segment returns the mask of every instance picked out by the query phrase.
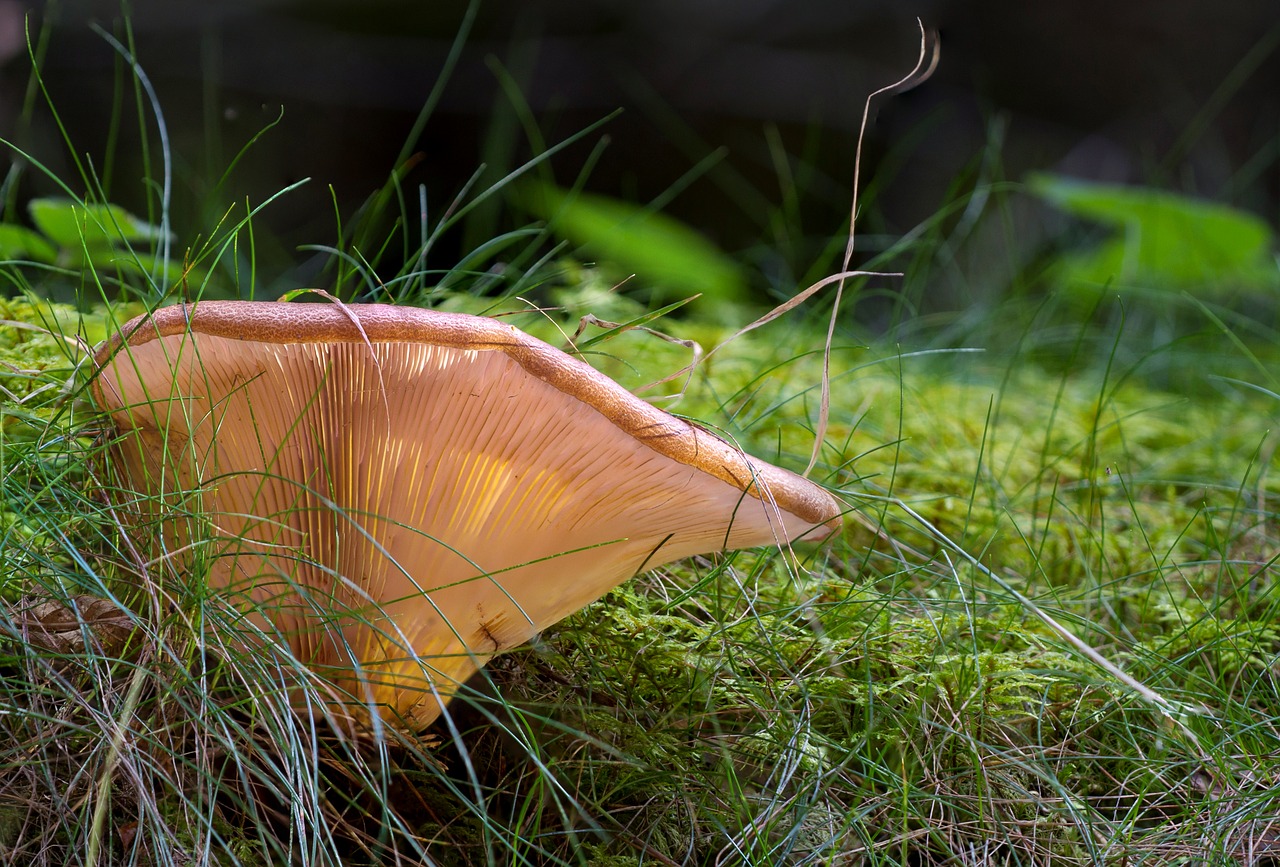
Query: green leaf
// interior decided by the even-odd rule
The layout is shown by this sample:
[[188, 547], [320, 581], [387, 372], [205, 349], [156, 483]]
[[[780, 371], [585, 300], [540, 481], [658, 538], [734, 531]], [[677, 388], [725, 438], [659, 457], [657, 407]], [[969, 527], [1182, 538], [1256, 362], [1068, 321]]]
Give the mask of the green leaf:
[[1252, 214], [1228, 206], [1155, 189], [1095, 183], [1046, 174], [1033, 174], [1027, 178], [1028, 191], [1076, 216], [1115, 228], [1116, 234], [1095, 249], [1063, 258], [1064, 277], [1070, 282], [1177, 290], [1225, 291], [1231, 289], [1258, 289], [1280, 287], [1280, 273], [1273, 255], [1274, 234], [1266, 222]]
[[0, 258], [9, 260], [26, 259], [51, 264], [57, 259], [57, 249], [50, 242], [35, 232], [22, 226], [6, 224], [0, 226]]
[[83, 203], [67, 198], [44, 198], [31, 201], [29, 208], [32, 219], [38, 229], [57, 246], [66, 249], [100, 249], [123, 243], [135, 243], [150, 244], [165, 238], [166, 234], [161, 228], [138, 218], [119, 206], [106, 204]]
[[708, 239], [684, 223], [641, 206], [600, 195], [581, 193], [570, 194], [549, 184], [526, 189], [520, 201], [533, 212], [550, 223], [552, 231], [574, 244], [579, 245], [592, 257], [634, 274], [646, 285], [654, 287], [661, 300], [700, 294], [717, 306], [746, 300], [746, 286], [740, 267]]
[[182, 263], [171, 259], [164, 261], [159, 257], [150, 254], [130, 251], [109, 250], [91, 252], [90, 261], [95, 268], [104, 269], [119, 269], [122, 273], [133, 274], [144, 277], [155, 277], [162, 286], [173, 286], [185, 279], [189, 285], [198, 285], [207, 281], [208, 273], [205, 269], [194, 266], [184, 267]]

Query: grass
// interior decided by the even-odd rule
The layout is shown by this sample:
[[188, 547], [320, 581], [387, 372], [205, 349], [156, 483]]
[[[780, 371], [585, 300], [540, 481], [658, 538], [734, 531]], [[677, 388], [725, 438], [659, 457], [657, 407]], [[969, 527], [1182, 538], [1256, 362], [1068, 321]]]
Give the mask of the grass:
[[[111, 497], [110, 431], [87, 399], [84, 349], [162, 294], [273, 293], [256, 260], [251, 207], [228, 210], [190, 254], [185, 279], [149, 284], [145, 258], [64, 249], [44, 264], [0, 263], [8, 287], [0, 304], [0, 858], [14, 865], [512, 864], [1265, 864], [1280, 860], [1280, 694], [1273, 566], [1277, 535], [1272, 331], [1273, 302], [1250, 300], [1251, 312], [1159, 295], [1086, 304], [1044, 292], [1034, 277], [1000, 300], [980, 286], [981, 313], [944, 319], [913, 315], [935, 267], [955, 282], [970, 222], [951, 222], [958, 200], [917, 233], [888, 337], [870, 340], [843, 326], [832, 347], [831, 418], [813, 475], [850, 507], [841, 538], [791, 554], [767, 549], [694, 559], [639, 576], [525, 646], [501, 655], [428, 732], [390, 732], [382, 744], [350, 742], [292, 715], [283, 687], [299, 664], [277, 651], [249, 652], [226, 640], [235, 627], [199, 575], [149, 559], [148, 529]], [[498, 315], [557, 344], [586, 316], [644, 325], [708, 347], [727, 336], [720, 321], [653, 315], [596, 270], [548, 251], [547, 233], [536, 226], [479, 242], [458, 266], [438, 267], [429, 253], [457, 215], [502, 193], [501, 185], [467, 193], [418, 234], [414, 197], [393, 179], [326, 254], [334, 293]], [[694, 373], [642, 392], [663, 406], [722, 430], [759, 457], [799, 470], [807, 463], [819, 409], [825, 315], [800, 309], [722, 348]], [[635, 390], [687, 365], [690, 348], [643, 331], [591, 327], [581, 341], [587, 360]], [[1012, 194], [1002, 181], [989, 206], [1000, 217]], [[398, 244], [407, 267], [385, 275]], [[370, 228], [401, 222], [390, 242]], [[880, 302], [863, 286], [855, 300]]]
[[[1280, 638], [1269, 571], [1276, 528], [1269, 465], [1274, 398], [1232, 383], [1194, 399], [1150, 387], [1134, 372], [1085, 367], [1057, 376], [1014, 356], [836, 347], [832, 419], [818, 474], [853, 508], [844, 537], [791, 561], [773, 550], [685, 562], [638, 578], [491, 666], [473, 701], [456, 703], [452, 721], [370, 753], [300, 725], [268, 689], [270, 661], [222, 653], [199, 629], [218, 613], [199, 586], [150, 587], [137, 578], [135, 540], [104, 498], [100, 419], [63, 383], [75, 358], [65, 340], [5, 325], [6, 385], [2, 556], [5, 567], [0, 842], [13, 864], [73, 863], [87, 850], [109, 863], [394, 863], [393, 852], [438, 863], [1055, 863], [1224, 861], [1273, 847], [1277, 696], [1273, 665]], [[790, 466], [804, 465], [821, 357], [794, 347], [821, 343], [817, 327], [795, 319], [738, 339], [696, 376], [678, 410], [722, 426], [757, 454]], [[682, 365], [683, 348], [634, 331], [599, 346], [598, 365], [636, 386]], [[1017, 591], [1166, 701], [1155, 706], [1078, 653], [1013, 594]], [[80, 322], [68, 311], [9, 301], [3, 318], [42, 326]], [[599, 302], [589, 271], [560, 301]], [[546, 331], [546, 319], [525, 311], [515, 322]]]

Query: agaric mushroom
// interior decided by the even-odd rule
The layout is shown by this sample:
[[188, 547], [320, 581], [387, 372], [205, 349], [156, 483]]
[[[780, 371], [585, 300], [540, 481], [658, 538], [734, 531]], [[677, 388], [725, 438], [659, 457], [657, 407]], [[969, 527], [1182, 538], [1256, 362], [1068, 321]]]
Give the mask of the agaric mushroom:
[[113, 449], [127, 481], [159, 524], [164, 550], [229, 596], [261, 640], [281, 641], [330, 687], [331, 710], [367, 725], [369, 708], [417, 727], [433, 721], [461, 684], [494, 654], [521, 643], [642, 570], [699, 553], [823, 538], [840, 526], [841, 507], [827, 491], [797, 475], [749, 457], [723, 439], [647, 404], [583, 362], [494, 319], [392, 306], [210, 301], [166, 308], [131, 322], [97, 350], [94, 396], [122, 434]]

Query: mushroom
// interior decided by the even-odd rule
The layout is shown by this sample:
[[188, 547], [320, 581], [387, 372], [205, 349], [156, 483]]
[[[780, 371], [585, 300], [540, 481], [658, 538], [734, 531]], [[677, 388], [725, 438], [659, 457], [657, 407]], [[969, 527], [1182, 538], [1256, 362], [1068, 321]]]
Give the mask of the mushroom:
[[394, 306], [207, 301], [161, 309], [131, 322], [97, 349], [93, 395], [120, 432], [113, 453], [144, 514], [157, 520], [159, 554], [206, 580], [243, 616], [244, 644], [281, 642], [327, 687], [329, 712], [367, 727], [372, 712], [415, 728], [431, 723], [464, 681], [490, 659], [592, 602], [639, 571], [700, 553], [823, 538], [840, 527], [841, 507], [827, 491], [797, 475], [752, 458], [710, 432], [649, 405], [591, 367], [511, 326], [488, 318]]

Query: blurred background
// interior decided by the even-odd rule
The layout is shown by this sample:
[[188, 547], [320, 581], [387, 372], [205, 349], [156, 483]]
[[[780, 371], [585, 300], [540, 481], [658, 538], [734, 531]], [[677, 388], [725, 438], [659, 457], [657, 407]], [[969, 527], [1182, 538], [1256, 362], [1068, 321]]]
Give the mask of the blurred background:
[[[865, 145], [858, 262], [908, 272], [869, 295], [854, 315], [873, 331], [903, 321], [903, 297], [915, 313], [960, 316], [1014, 294], [1050, 291], [1047, 277], [1069, 252], [1101, 243], [1135, 219], [1126, 209], [1094, 219], [1058, 184], [1061, 177], [1128, 185], [1225, 205], [1267, 231], [1249, 266], [1275, 271], [1271, 235], [1280, 196], [1280, 14], [1272, 0], [1202, 2], [1029, 4], [1003, 0], [924, 0], [914, 5], [884, 0], [649, 0], [545, 0], [535, 3], [296, 0], [70, 0], [42, 3], [0, 0], [0, 129], [78, 192], [76, 156], [93, 165], [110, 200], [145, 216], [158, 184], [157, 125], [147, 106], [145, 144], [127, 68], [98, 28], [131, 45], [163, 109], [173, 160], [173, 228], [181, 245], [206, 234], [232, 203], [259, 203], [304, 178], [310, 182], [280, 197], [254, 219], [261, 264], [280, 285], [325, 284], [326, 258], [304, 245], [340, 245], [343, 229], [397, 169], [412, 212], [421, 189], [432, 220], [547, 149], [587, 131], [537, 169], [540, 183], [553, 189], [580, 187], [610, 203], [653, 208], [689, 227], [734, 264], [737, 296], [763, 302], [790, 294], [838, 265], [847, 224], [858, 130], [866, 95], [910, 71], [920, 48], [918, 17], [941, 39], [941, 62], [927, 83], [876, 101]], [[431, 256], [456, 262], [491, 237], [548, 216], [515, 185], [474, 209], [435, 244]], [[26, 221], [21, 202], [60, 192], [49, 177], [26, 168], [9, 173], [7, 221]], [[52, 113], [31, 85], [27, 30], [34, 37]], [[1055, 178], [1030, 193], [1023, 185], [1034, 171]]]

